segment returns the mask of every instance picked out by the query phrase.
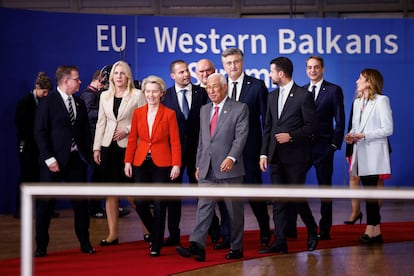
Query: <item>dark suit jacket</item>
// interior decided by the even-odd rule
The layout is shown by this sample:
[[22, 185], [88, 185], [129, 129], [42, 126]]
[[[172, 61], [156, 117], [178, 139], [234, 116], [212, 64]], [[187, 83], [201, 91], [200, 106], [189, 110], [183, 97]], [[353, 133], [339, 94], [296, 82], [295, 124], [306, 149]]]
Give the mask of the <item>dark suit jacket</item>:
[[155, 165], [159, 167], [168, 167], [176, 165], [181, 166], [181, 149], [179, 133], [176, 117], [174, 111], [160, 104], [153, 124], [151, 138], [149, 135], [149, 129], [147, 117], [148, 111], [148, 106], [147, 104], [136, 109], [133, 114], [131, 126], [131, 132], [129, 136], [125, 154], [125, 162], [131, 163], [135, 166], [141, 166], [145, 159], [149, 151], [151, 151], [152, 159]]
[[201, 106], [207, 103], [209, 99], [206, 90], [199, 86], [192, 84], [192, 100], [189, 114], [186, 121], [178, 103], [177, 94], [174, 86], [167, 89], [165, 97], [162, 102], [166, 107], [175, 110], [180, 134], [181, 147], [183, 158], [182, 162], [186, 167], [189, 163], [191, 166], [195, 166], [195, 160], [198, 143], [200, 124], [200, 110]]
[[38, 162], [39, 154], [34, 137], [34, 122], [37, 106], [32, 92], [25, 95], [17, 104], [15, 113], [14, 122], [17, 129], [17, 139], [20, 163], [20, 177], [22, 182], [28, 181], [35, 182], [39, 181], [39, 173]]
[[[341, 87], [332, 83], [323, 80], [318, 96], [315, 102], [315, 107], [317, 122], [317, 124], [314, 135], [316, 141], [333, 144], [340, 150], [343, 141], [345, 128], [344, 96]], [[303, 87], [308, 90], [309, 84]], [[333, 120], [336, 122], [334, 127]]]
[[[296, 163], [306, 163], [310, 162], [311, 158], [310, 138], [314, 131], [315, 125], [315, 105], [311, 94], [305, 89], [298, 86], [294, 83], [292, 88], [288, 96], [281, 114], [280, 118], [278, 118], [278, 106], [279, 88], [269, 94], [262, 146], [261, 151], [261, 155], [267, 155], [269, 162], [275, 162], [279, 161], [285, 164]], [[278, 144], [274, 136], [276, 133], [289, 133], [292, 138], [290, 142], [283, 144]]]
[[[262, 139], [262, 127], [265, 120], [268, 91], [263, 81], [247, 75], [245, 75], [243, 81], [242, 89], [239, 97], [239, 101], [247, 104], [249, 109], [249, 132], [245, 148], [243, 152], [243, 157], [247, 163], [253, 162], [257, 167], [258, 172], [260, 173], [259, 166], [258, 168], [259, 157]], [[254, 181], [253, 183], [258, 183], [258, 181]]]
[[100, 95], [101, 91], [95, 91], [97, 90], [90, 86], [88, 86], [86, 90], [85, 90], [80, 94], [80, 98], [84, 101], [87, 109], [89, 119], [90, 129], [91, 127], [92, 141], [93, 141], [94, 136], [96, 128], [96, 124], [98, 119], [99, 103]]
[[24, 150], [29, 149], [31, 150], [36, 147], [33, 130], [34, 126], [34, 120], [36, 112], [37, 105], [35, 101], [33, 93], [32, 92], [25, 95], [17, 104], [15, 113], [14, 122], [16, 126], [17, 130], [17, 134], [18, 144], [24, 146]]
[[[247, 140], [249, 130], [248, 119], [249, 111], [246, 105], [242, 103], [234, 101], [227, 97], [219, 116], [213, 137], [210, 134], [210, 115], [213, 103], [204, 105], [201, 109], [200, 114], [201, 123], [199, 144], [197, 154], [197, 160], [196, 165], [199, 170], [199, 178], [206, 178], [211, 163], [211, 169], [214, 175], [218, 179], [226, 179], [243, 176], [245, 173], [244, 164], [242, 156], [243, 149]], [[227, 156], [233, 156], [236, 160], [233, 167], [229, 172], [221, 172], [220, 167], [221, 163]]]
[[40, 102], [37, 111], [35, 122], [35, 139], [39, 149], [40, 155], [40, 162], [44, 165], [44, 161], [52, 157], [55, 157], [61, 169], [66, 166], [69, 160], [71, 151], [72, 136], [74, 137], [80, 154], [83, 160], [90, 163], [91, 159], [91, 136], [89, 122], [86, 107], [83, 101], [76, 96], [74, 97], [76, 112], [76, 120], [74, 126], [71, 125], [69, 114], [62, 98], [58, 91], [54, 91], [46, 97]]

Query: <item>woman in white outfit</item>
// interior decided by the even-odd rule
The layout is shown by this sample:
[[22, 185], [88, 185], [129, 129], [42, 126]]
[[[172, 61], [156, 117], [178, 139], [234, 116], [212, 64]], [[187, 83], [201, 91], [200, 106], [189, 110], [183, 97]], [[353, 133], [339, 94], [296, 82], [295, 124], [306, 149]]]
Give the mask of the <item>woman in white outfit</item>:
[[[356, 83], [358, 93], [362, 93], [361, 97], [356, 99], [353, 104], [352, 128], [345, 138], [347, 144], [353, 144], [353, 152], [351, 160], [350, 171], [350, 176], [360, 176], [363, 186], [370, 187], [376, 187], [380, 175], [391, 173], [390, 164], [390, 157], [387, 137], [393, 134], [393, 121], [389, 98], [382, 94], [383, 78], [380, 72], [375, 69], [363, 69]], [[364, 234], [360, 236], [360, 242], [370, 244], [383, 242], [380, 226], [380, 213], [378, 200], [366, 200], [367, 225]]]

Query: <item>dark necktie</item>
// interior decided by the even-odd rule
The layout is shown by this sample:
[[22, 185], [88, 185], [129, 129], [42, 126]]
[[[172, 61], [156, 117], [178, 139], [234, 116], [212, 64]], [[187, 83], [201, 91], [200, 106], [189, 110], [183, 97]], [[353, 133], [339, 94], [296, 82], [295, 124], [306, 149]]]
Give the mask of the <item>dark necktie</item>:
[[[70, 118], [71, 123], [72, 127], [75, 123], [75, 116], [72, 103], [72, 97], [68, 97], [68, 110]], [[74, 137], [72, 137], [71, 148], [71, 149], [75, 149], [76, 147], [76, 143]]]
[[238, 99], [236, 99], [237, 97], [237, 83], [239, 82], [233, 82], [233, 86], [231, 98], [235, 101]]
[[213, 136], [216, 126], [218, 118], [218, 116], [219, 106], [215, 106], [214, 108], [214, 112], [212, 118], [211, 117], [210, 128], [210, 133], [211, 137]]
[[188, 118], [189, 110], [189, 106], [186, 96], [185, 97], [186, 90], [180, 90], [180, 91], [182, 95], [182, 112], [186, 120]]
[[311, 92], [314, 100], [317, 98], [315, 98], [316, 94], [316, 85], [313, 85], [312, 88]]

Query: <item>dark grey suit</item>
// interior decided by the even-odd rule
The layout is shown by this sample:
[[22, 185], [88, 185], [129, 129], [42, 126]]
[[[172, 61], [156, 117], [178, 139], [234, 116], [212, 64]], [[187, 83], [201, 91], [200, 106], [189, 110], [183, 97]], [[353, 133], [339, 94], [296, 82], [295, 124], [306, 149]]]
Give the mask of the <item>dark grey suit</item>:
[[[237, 184], [242, 184], [245, 172], [242, 154], [247, 139], [249, 128], [249, 111], [247, 105], [227, 98], [222, 108], [221, 108], [214, 135], [210, 137], [210, 116], [213, 105], [212, 103], [207, 104], [202, 107], [200, 111], [200, 131], [197, 155], [196, 166], [199, 170], [199, 185], [211, 185], [216, 184], [220, 185]], [[190, 237], [190, 242], [195, 242], [200, 246], [205, 247], [206, 240], [216, 204], [216, 200], [209, 198], [200, 198], [198, 202], [197, 212], [196, 225]], [[224, 199], [230, 220], [231, 230], [231, 250], [242, 250], [243, 243], [244, 213], [243, 202], [239, 200]], [[220, 171], [220, 164], [228, 155], [236, 159], [233, 168], [227, 172]]]

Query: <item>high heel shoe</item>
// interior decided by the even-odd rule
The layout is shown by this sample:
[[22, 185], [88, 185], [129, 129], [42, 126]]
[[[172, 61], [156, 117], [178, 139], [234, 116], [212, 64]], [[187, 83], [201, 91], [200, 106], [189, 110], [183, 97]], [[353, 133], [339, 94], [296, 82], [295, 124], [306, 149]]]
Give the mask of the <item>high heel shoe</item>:
[[362, 221], [363, 214], [360, 212], [358, 216], [353, 220], [344, 221], [344, 224], [352, 225], [355, 224], [356, 221], [359, 220], [361, 225]]
[[370, 237], [366, 234], [364, 234], [360, 236], [360, 242], [366, 244], [381, 244], [383, 243], [383, 239], [382, 234], [376, 235], [378, 236]]
[[151, 234], [144, 234], [144, 238], [143, 236], [144, 241], [148, 243], [151, 242]]
[[110, 242], [109, 242], [105, 240], [101, 240], [100, 245], [101, 246], [109, 246], [118, 245], [119, 243], [119, 241], [117, 237], [116, 239]]

